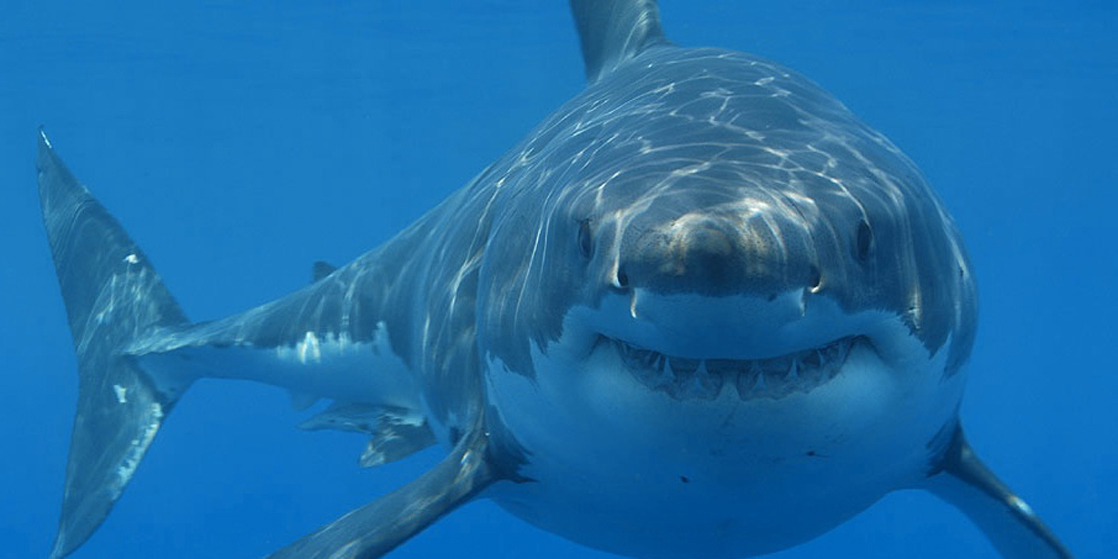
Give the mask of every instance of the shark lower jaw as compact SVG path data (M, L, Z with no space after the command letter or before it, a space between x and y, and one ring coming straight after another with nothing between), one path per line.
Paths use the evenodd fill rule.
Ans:
M706 358L701 359L680 357L637 346L619 339L602 335L598 338L595 350L603 348L616 353L623 367L639 382L651 390L662 393L679 400L716 400L725 392L734 392L741 401L760 399L778 400L794 394L806 394L834 379L841 371L854 347L866 347L872 350L873 346L868 337L863 335L850 335L827 341L816 346L774 357L750 359Z

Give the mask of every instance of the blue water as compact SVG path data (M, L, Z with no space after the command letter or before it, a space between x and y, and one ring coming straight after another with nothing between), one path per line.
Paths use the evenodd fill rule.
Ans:
M343 263L389 237L479 171L582 85L581 60L565 2L419 0L393 3L211 3L204 7L153 7L148 1L95 9L64 2L7 1L0 22L0 414L0 557L45 557L57 522L76 387L75 361L38 213L34 169L35 127L44 124L60 154L146 250L192 319L217 319L304 286L315 259ZM1118 557L1118 336L1112 322L1118 309L1118 164L1118 8L1111 2L761 2L664 0L665 31L679 44L728 46L771 57L813 77L906 150L945 198L968 241L982 291L981 323L963 415L970 439L987 462L1034 506L1080 557ZM262 555L415 476L439 457L435 451L372 471L355 467L364 440L344 433L301 433L286 394L274 388L226 381L202 381L182 400L108 521L75 557L250 557ZM994 552L960 514L923 493L895 493L851 522L780 557L995 557ZM398 550L394 557L606 557L528 526L485 501L460 509Z

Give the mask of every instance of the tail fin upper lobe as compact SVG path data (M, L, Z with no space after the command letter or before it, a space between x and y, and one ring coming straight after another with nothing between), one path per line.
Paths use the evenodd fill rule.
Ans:
M45 135L40 131L37 167L42 213L72 333L79 369L79 394L70 447L60 524L51 557L64 557L81 545L99 526L123 491L169 410L190 383L152 380L124 350L133 340L188 321L144 255L119 224L62 163Z

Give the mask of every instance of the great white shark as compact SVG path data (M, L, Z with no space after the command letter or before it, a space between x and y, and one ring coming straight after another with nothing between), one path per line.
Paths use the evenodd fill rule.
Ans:
M964 438L958 413L975 333L977 299L974 278L962 239L946 210L911 160L812 81L769 60L725 49L677 47L665 38L653 0L571 0L589 84L471 182L389 241L342 267L318 266L313 285L221 321L191 323L138 246L61 161L44 133L39 136L38 177L43 215L78 357L80 386L54 558L69 555L93 534L127 485L164 420L193 381L205 377L251 379L336 403L304 426L350 429L371 437L361 462L381 465L436 443L448 450L444 459L419 478L276 552L273 557L379 557L470 499L487 498L545 530L595 548L635 557L749 557L789 548L834 528L895 489L918 488L935 493L971 518L1006 558L1063 558L1072 556L1023 501L982 464Z

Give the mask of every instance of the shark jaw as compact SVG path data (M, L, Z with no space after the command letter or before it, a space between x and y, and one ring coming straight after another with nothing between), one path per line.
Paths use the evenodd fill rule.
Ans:
M845 312L819 297L805 307L799 292L771 298L639 295L639 301L608 295L596 309L577 307L566 313L562 337L542 348L533 348L535 377L511 373L496 359L488 364L487 387L494 410L530 459L521 473L533 482L494 486L491 497L511 512L543 528L592 547L636 557L744 557L773 552L809 540L855 515L889 491L915 483L927 472L929 443L955 417L965 374L944 375L948 345L931 354L900 318L880 311Z
M732 359L714 358L698 359L666 355L653 350L640 348L623 341L602 336L598 342L607 345L620 356L623 366L639 381L651 390L659 391L678 399L697 398L707 400L716 400L724 388L733 388L740 399L765 398L779 399L798 392L806 394L834 378L841 370L854 344L869 345L868 339L863 336L849 336L815 347L768 359Z

